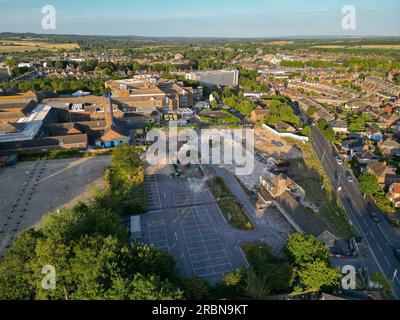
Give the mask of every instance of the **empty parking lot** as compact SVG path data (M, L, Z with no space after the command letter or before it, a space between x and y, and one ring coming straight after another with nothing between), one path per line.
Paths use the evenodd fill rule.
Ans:
M222 276L237 268L247 264L239 247L231 243L232 231L231 227L226 224L212 196L206 187L190 181L172 178L167 175L153 175L146 177L146 192L149 191L151 196L147 198L151 212L142 216L142 229L144 242L151 244L158 248L169 252L176 258L179 268L185 276L196 275L214 283L221 280Z
M64 207L69 207L85 197L87 189L95 185L101 185L105 170L110 165L110 157L98 157L92 158L53 160L41 160L30 162L19 162L15 168L0 168L0 214L0 255L9 248L16 235L22 231L38 225L42 216L50 211Z

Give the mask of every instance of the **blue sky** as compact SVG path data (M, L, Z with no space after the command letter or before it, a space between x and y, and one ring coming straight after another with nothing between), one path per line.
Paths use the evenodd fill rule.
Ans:
M50 33L158 36L251 37L273 37L314 35L400 35L400 0L202 0L198 1L182 0L0 0L0 32L26 32L49 33L41 28L42 13L41 8L48 4L54 5L57 11L57 29ZM343 30L341 26L343 15L341 11L344 5L352 5L356 8L357 18L356 30Z

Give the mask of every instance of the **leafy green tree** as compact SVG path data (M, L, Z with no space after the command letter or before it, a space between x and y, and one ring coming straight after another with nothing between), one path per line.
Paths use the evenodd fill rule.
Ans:
M313 116L316 111L316 108L314 106L310 106L309 108L308 106L307 112L306 112L308 116L311 116L309 117Z
M295 233L290 235L287 243L286 250L292 262L297 265L302 267L317 260L322 262L329 263L329 253L324 244L317 239L311 235Z
M367 172L366 171L359 179L360 188L361 192L367 195L368 196L372 196L378 193L381 189L378 183L378 180L376 176Z
M279 121L282 121L293 124L297 125L300 121L299 117L295 114L291 106L279 100L272 100L269 104L269 110L266 116L265 115L265 120L266 124L276 125Z
M6 252L4 257L0 259L0 300L11 300L22 299L26 300L33 299L35 295L34 275L29 267L31 263L35 258L35 252L36 242L40 236L35 230L30 230L21 234L14 242L12 250L8 252Z
M178 300L183 299L183 291L180 289L178 289L168 281L162 281L155 276L144 276L140 274L136 274L131 284L128 296L130 300Z
M306 126L302 131L302 133L304 136L311 137L312 133L311 127L310 126Z
M259 300L267 299L269 294L271 290L265 275L257 275L254 271L250 270L247 273L247 278L245 290L245 294L248 298L252 299Z
M185 299L192 300L205 300L209 298L210 298L210 286L206 281L195 276L192 277L184 280L183 287L184 295Z
M56 61L54 65L55 65L55 68L60 69L66 68L65 67L65 62L60 60Z
M122 176L129 181L135 180L139 172L142 165L142 162L140 158L139 152L133 147L126 144L122 144L114 149L112 157L112 168L116 171Z
M227 98L231 97L232 94L230 88L228 87L226 87L223 92L222 94L223 98Z
M101 208L95 204L89 205L80 203L71 209L65 209L46 215L42 220L42 226L41 231L44 236L56 238L68 242L75 241L80 238L82 234L87 234L103 236L105 237L112 236L123 242L127 241L127 234L119 215L105 208Z
M318 290L316 291L325 290L331 290L335 288L339 287L340 281L340 273L338 269L330 268L325 262L317 260L318 261L310 262L303 266L299 272L299 275L301 283L305 288L307 290Z
M321 119L318 123L317 125L318 127L321 131L325 131L325 129L326 129L328 125L326 121L327 120Z
M365 129L365 121L363 117L357 117L357 118L351 121L349 125L349 131L353 132L357 132L364 131Z
M335 132L334 131L331 127L327 127L324 133L324 134L327 140L328 139L330 141L332 141L333 140L335 136Z
M389 294L391 293L392 288L392 284L385 276L380 273L373 273L370 278L372 282L373 282L381 286L383 291L384 291Z

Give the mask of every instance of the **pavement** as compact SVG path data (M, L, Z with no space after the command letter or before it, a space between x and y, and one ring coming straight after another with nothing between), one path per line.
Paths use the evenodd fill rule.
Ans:
M384 219L378 224L372 221L367 210L367 203L360 191L358 183L355 177L353 183L348 182L345 175L347 169L337 163L335 158L336 154L331 145L326 139L315 125L312 125L312 137L311 142L318 155L333 186L337 190L342 189L337 194L342 203L350 223L365 240L371 252L370 256L364 259L369 273L379 272L385 275L389 280L393 280L393 295L400 300L400 273L393 279L396 269L400 269L400 263L393 255L391 245L400 249L400 239L388 221ZM311 123L309 118L300 110L296 106L292 105L301 115L306 121L306 123Z
M12 242L18 234L28 229L38 226L42 217L48 212L65 207L71 207L77 202L85 198L87 189L102 182L105 170L110 165L110 157L96 157L91 158L52 160L41 160L29 162L19 162L15 168L0 168L0 211L0 255L11 247Z
M206 180L177 178L165 174L147 175L145 179L152 186L147 186L145 190L150 190L155 196L150 197L149 204L154 210L142 216L142 242L152 244L161 250L165 250L175 257L179 269L184 276L196 275L212 283L216 283L222 280L223 276L236 269L248 265L240 246L245 243L256 241L266 241L278 255L286 241L287 235L284 231L279 232L266 223L252 231L244 231L235 229L226 222L206 184ZM162 208L157 209L158 200L158 194Z

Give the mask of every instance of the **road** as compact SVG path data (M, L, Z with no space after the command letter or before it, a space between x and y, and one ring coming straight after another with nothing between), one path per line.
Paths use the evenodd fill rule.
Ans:
M338 164L335 158L336 155L330 143L322 134L316 125L312 125L312 130L311 143L321 161L328 176L334 188L338 190L337 194L342 203L350 222L361 236L365 239L370 249L372 258L365 261L370 274L378 271L385 275L389 280L393 280L393 293L396 298L400 300L400 275L393 279L396 269L400 269L400 263L393 255L391 246L400 247L400 239L396 234L388 221L384 219L378 224L372 221L367 210L367 202L359 190L358 184L356 180L352 183L348 182L346 175L346 168ZM312 121L298 108L293 104L292 106L308 124Z

